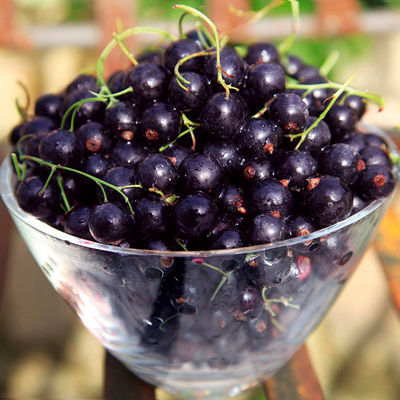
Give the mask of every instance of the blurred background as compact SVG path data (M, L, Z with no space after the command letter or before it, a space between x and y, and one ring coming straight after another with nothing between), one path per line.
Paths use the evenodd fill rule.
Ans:
M0 219L0 397L24 398L101 398L102 392L104 351L83 327L67 306L49 285L1 208ZM0 158L7 152L9 131L20 120L15 107L15 98L26 101L18 80L27 88L32 101L41 93L59 91L80 72L93 73L99 51L110 39L117 26L151 25L177 32L177 20L180 14L172 8L174 0L0 0ZM380 260L375 249L371 247L354 275L326 319L307 342L313 364L327 399L396 400L400 398L400 320L394 308ZM330 76L333 80L343 81L355 72L354 86L379 93L385 97L387 105L381 113L371 104L365 120L400 135L400 0L300 0L301 22L298 38L292 50L307 62L319 67L334 48L340 52L340 59ZM289 33L291 24L289 4L274 9L267 17L250 26L238 25L238 18L228 11L230 5L241 10L259 10L267 4L267 0L185 0L184 3L206 11L222 31L230 30L235 41L270 40L276 44ZM135 52L151 45L151 38L138 36L128 44ZM117 52L108 62L108 73L126 62ZM400 219L400 208L397 201L390 216Z

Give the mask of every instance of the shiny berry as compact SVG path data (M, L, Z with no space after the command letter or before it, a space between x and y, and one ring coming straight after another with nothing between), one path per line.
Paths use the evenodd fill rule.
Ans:
M170 104L164 103L155 103L144 111L142 117L142 126L143 136L146 142L154 145L159 146L167 143L178 136L181 122L181 116Z
M131 220L126 210L120 205L113 203L105 203L96 206L93 211L89 219L89 231L96 241L106 244L117 244L123 240L127 234L130 228Z
M221 213L234 217L246 214L247 211L245 206L243 190L239 186L229 185L221 190L217 197L219 209Z
M137 185L139 182L136 174L134 168L125 167L119 166L121 167L114 167L108 170L102 179L107 182L115 186L119 187L131 185ZM142 189L133 187L122 189L122 191L131 201L140 198L142 195ZM124 201L121 195L116 191L111 188L104 186L105 191L108 199L113 202L122 202ZM98 189L98 194L99 198L102 198L102 192Z
M174 189L178 180L178 173L176 168L174 165L166 155L158 154L154 154L147 157L138 164L138 178L141 184L146 188L156 188L161 191L166 193L171 193Z
M113 144L108 131L103 125L97 122L89 122L79 127L81 128L76 131L76 135L79 139L86 154L97 153L107 153L111 150L112 144Z
M277 123L285 132L295 132L304 129L308 119L309 113L306 105L300 96L292 93L286 93L278 95L274 98L269 106L269 112L271 119Z
M246 62L250 65L254 64L267 63L273 62L274 63L280 63L280 56L278 51L276 47L272 43L266 42L255 42L248 46L247 54L245 58Z
M272 177L274 173L272 164L271 160L262 159L258 160L250 161L245 161L241 169L241 175L240 177L243 183L247 186L249 186L257 182L261 182L268 178Z
M95 76L90 75L86 74L81 74L75 78L66 88L65 91L67 95L77 90L86 89L93 90L95 89L97 84L97 80Z
M134 104L130 102L123 102L121 101L114 104L106 109L104 117L104 125L109 129L113 136L117 139L129 141L139 134L139 119L140 113L138 107Z
M201 51L201 47L194 41L190 39L181 39L171 43L165 51L164 56L164 64L166 68L173 72L176 64L183 58L190 55ZM204 57L199 56L189 59L180 66L179 71L183 72L186 71L199 71L202 69L204 62Z
M211 137L218 139L226 139L233 138L242 121L246 118L248 110L244 101L238 94L232 93L230 95L227 99L225 93L216 93L208 99L204 107L201 117L204 131Z
M161 199L145 197L138 202L135 208L135 218L137 227L139 232L155 234L162 234L167 232L169 223L168 212L167 206L163 203Z
M276 218L268 214L260 214L255 217L249 221L248 232L249 240L251 245L265 244L282 240L286 239L288 235L287 228L285 223L283 219Z
M358 119L361 119L364 114L365 114L366 108L366 104L365 100L361 97L356 95L349 95L351 96L347 96L343 104L354 110L356 114Z
M392 162L386 152L377 147L366 147L360 151L360 156L361 158L364 162L366 166L378 165L382 165L388 167L386 168L391 168L392 166Z
M229 229L221 231L213 240L211 244L211 249L229 249L242 247L244 243L243 242L240 232L236 229Z
M368 200L372 200L381 198L386 197L393 191L395 181L392 173L390 169L385 166L381 165L373 165L367 167L361 174L357 182L358 192L362 198Z
M303 206L312 222L324 226L328 226L346 218L350 215L353 199L353 194L346 184L337 177L325 175L317 178L311 178L316 181L309 182L310 184L304 195L303 202Z
M174 210L174 221L178 232L190 238L199 237L212 229L216 220L217 214L217 207L213 201L200 194L196 194L181 198Z
M145 159L152 151L138 139L135 138L129 141L121 141L116 144L112 151L110 159L115 166L132 166L136 165Z
M49 118L56 122L60 121L59 120L59 111L63 100L61 96L53 94L44 94L37 99L35 103L35 115Z
M338 104L334 104L332 108L329 111L325 118L325 120L329 127L334 141L339 141L344 138L347 133L354 131L355 125L357 121L357 117L355 111L349 107L345 105Z
M78 237L89 240L93 240L92 236L89 230L89 219L92 211L91 207L85 206L76 206L65 216L63 224L64 230L65 232Z

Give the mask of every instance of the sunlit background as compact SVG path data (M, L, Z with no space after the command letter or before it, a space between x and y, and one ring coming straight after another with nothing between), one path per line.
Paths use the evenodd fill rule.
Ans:
M30 94L30 113L35 97L44 92L58 92L80 72L94 73L96 58L114 30L134 24L157 26L177 32L177 21L180 13L173 10L174 0L0 0L0 155L7 152L9 130L20 120L15 105L15 98L24 104L28 101L18 82L22 82ZM27 398L100 398L102 394L104 352L99 344L85 330L63 301L55 293L37 267L13 227L10 233L3 230L0 235L2 241L11 236L6 260L0 259L0 397ZM317 375L328 399L396 400L400 398L400 321L393 309L382 270L374 249L369 249L360 267L323 323L307 342ZM307 62L320 67L333 50L340 51L340 59L330 75L331 80L343 81L355 72L354 86L382 94L388 103L381 113L371 104L365 120L389 130L395 135L400 125L400 0L300 0L301 20L298 39L291 52L299 55ZM277 43L291 31L290 7L286 4L251 26L240 25L238 19L229 12L229 4L241 10L259 10L267 4L267 0L181 0L187 4L208 12L221 30L231 30L235 42L248 42L255 39L270 40ZM155 44L147 37L137 37L129 43L136 52ZM115 54L108 65L109 71L119 65L127 65L121 54ZM187 20L188 30L193 21Z

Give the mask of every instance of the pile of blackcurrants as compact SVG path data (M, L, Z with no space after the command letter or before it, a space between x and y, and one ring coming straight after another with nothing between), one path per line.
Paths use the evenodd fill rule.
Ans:
M252 43L242 58L234 46L225 45L203 30L197 29L175 39L166 47L131 58L132 66L128 69L115 72L105 82L102 75L104 56L99 59L98 77L84 74L78 76L61 93L41 95L36 101L34 116L23 121L11 131L11 142L15 147L13 157L15 169L20 181L16 190L16 197L21 208L55 227L75 236L117 246L157 250L190 250L229 249L269 243L303 235L333 224L360 210L372 201L389 195L395 186L388 144L375 134L362 132L358 124L366 109L366 100L380 101L380 97L329 81L317 68L306 64L297 56L280 54L273 44L265 42ZM111 43L126 50L121 33Z

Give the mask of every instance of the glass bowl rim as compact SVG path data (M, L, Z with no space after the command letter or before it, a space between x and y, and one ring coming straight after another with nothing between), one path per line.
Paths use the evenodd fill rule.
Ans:
M117 246L99 243L74 236L56 229L21 209L18 204L11 186L11 162L8 154L3 161L0 167L0 194L9 211L20 220L34 229L54 238L61 240L67 243L98 250L128 255L140 255L174 257L207 257L224 256L256 253L267 250L293 246L322 237L327 236L364 218L371 214L378 208L390 200L399 185L400 177L400 168L396 164L394 167L395 187L391 195L387 197L375 200L358 212L332 225L323 228L309 234L276 242L252 246L229 249L185 251L181 250L177 251L172 251L168 250L164 251L130 248L122 248ZM363 122L362 127L370 132L382 136L388 144L392 155L399 156L396 145L387 133L377 127L368 125Z

